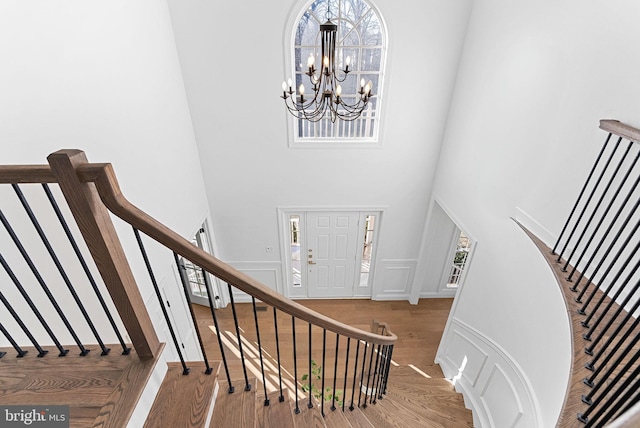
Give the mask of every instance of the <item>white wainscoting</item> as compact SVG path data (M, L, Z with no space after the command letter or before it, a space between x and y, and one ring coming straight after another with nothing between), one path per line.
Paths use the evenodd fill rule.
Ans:
M405 300L409 299L416 269L417 264L417 260L413 259L409 260L395 260L385 259L380 261L376 267L376 275L374 283L372 296L373 300Z
M283 287L281 262L267 261L233 261L227 263L236 269L255 279L265 285L271 288L279 293L283 294ZM251 297L247 294L239 290L234 288L234 301L238 303L247 302L251 302Z
M512 428L538 428L541 418L539 406L529 381L516 361L497 344L487 337L458 319L452 318L435 361L440 364L445 376L455 382L456 389L464 395L466 405L473 410L475 427Z

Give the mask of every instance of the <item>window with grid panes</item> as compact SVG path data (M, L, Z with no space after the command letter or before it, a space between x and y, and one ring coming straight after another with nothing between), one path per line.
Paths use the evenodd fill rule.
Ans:
M318 59L321 51L319 26L329 19L338 26L336 49L337 66L343 69L347 56L351 59L350 72L342 86L342 97L349 103L355 103L361 79L372 82L372 91L374 95L360 117L352 121L343 121L339 119L334 122L328 117L314 123L300 119L292 118L294 141L303 147L307 143L320 141L354 143L376 143L378 139L385 47L386 38L381 18L372 5L363 0L317 0L309 5L296 25L293 42L293 63L296 89L302 83L308 86L307 59L311 53ZM339 71L341 80L345 74Z

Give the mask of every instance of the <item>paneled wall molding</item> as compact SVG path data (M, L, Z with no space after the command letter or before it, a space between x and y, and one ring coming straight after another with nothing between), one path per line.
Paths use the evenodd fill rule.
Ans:
M282 263L278 261L227 261L228 264L242 272L270 287L279 293L283 294L282 267ZM236 303L242 303L251 302L251 297L247 294L234 288L234 299Z
M523 371L517 361L497 343L469 325L454 317L450 320L451 324L446 333L436 359L441 366L446 377L454 381L456 389L464 395L466 404L474 411L474 425L478 427L509 427L513 428L538 427L542 419L539 404L528 377Z
M378 273L377 273L373 287L372 300L405 300L409 299L412 285L417 265L417 260L413 259L382 259L376 268Z

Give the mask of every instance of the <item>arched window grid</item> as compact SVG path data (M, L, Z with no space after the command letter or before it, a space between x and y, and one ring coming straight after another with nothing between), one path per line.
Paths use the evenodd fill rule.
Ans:
M312 52L319 61L320 53L320 41L319 26L329 18L338 25L337 64L342 68L347 55L351 57L351 71L347 80L343 84L343 98L354 103L360 80L372 81L374 97L369 102L370 106L359 119L352 122L337 121L332 124L328 118L315 124L293 118L293 143L311 147L311 143L319 141L366 147L378 144L381 94L386 45L386 37L381 16L368 1L360 0L320 0L315 2L307 3L307 7L296 22L292 37L294 80L297 88L301 83L308 87L309 79L307 75L307 59ZM327 14L327 3L331 5Z

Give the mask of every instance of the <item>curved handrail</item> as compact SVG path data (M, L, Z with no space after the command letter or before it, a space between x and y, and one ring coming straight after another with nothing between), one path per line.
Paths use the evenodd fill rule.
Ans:
M93 182L104 204L112 213L150 237L201 267L205 270L237 288L282 311L317 326L353 339L363 340L373 344L388 345L394 344L397 339L396 334L381 335L368 332L355 328L327 317L281 295L258 281L235 269L199 248L184 238L129 202L122 194L111 163L88 163L77 166L76 172L80 180L84 182Z

